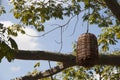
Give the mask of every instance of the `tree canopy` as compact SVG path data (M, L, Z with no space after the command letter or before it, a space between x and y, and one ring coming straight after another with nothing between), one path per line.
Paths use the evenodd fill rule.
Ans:
M42 31L45 31L45 25L44 25L47 21L50 21L51 19L59 19L59 20L63 20L66 17L69 18L68 22L63 25L60 25L57 28L61 28L67 25L66 24L69 24L70 20L75 16L79 17L80 14L84 14L82 15L82 21L85 22L89 23L91 25L95 24L96 25L98 26L98 28L102 28L102 33L98 35L98 43L99 45L102 48L103 51L106 51L109 50L109 45L114 45L117 44L118 40L120 39L120 4L119 4L119 0L10 0L10 3L12 5L12 9L10 9L10 12L13 13L14 16L16 19L20 20L20 24L15 24L9 27L3 27L3 24L2 23L0 23L0 62L3 59L3 57L6 57L10 63L12 59L24 59L24 60L39 60L42 59L42 60L53 60L54 61L66 62L61 67L59 66L59 68L56 67L53 70L57 70L55 72L53 71L53 73L49 73L49 71L45 71L45 73L46 75L43 75L44 73L39 73L37 74L38 76L26 76L22 78L22 80L26 80L26 79L35 80L41 78L41 76L44 77L52 75L64 69L76 65L75 56L70 54L71 55L57 54L57 53L54 54L55 53L51 54L52 52L46 52L46 51L24 51L24 50L18 50L18 47L14 39L11 36L17 36L19 32L23 34L26 34L26 32L24 30L25 27L24 26L31 26L40 32ZM113 59L113 61L117 61L119 59L119 56L107 56L107 57L102 55L98 63L95 63L99 65L104 64L104 65L108 63L108 65L120 65L118 62L114 63L114 62L109 63L109 61L106 60L106 62L105 63L102 61L102 58L104 61L105 59L112 58ZM74 73L70 73L70 71L64 71L63 74L65 77L64 78L67 80L67 79L74 79L75 76L81 77L80 75L79 75L77 73L74 75ZM98 72L100 75L104 76L104 74L102 74L102 72L105 69L105 70L108 70L110 68L112 70L117 67L112 68L108 66L103 66L102 68L100 67L100 70L103 69L102 71L98 71ZM4 6L0 6L0 15L5 14L7 12L5 11ZM94 72L84 71L89 74L84 75L83 80L85 77L88 77L90 79L90 75L93 75L94 74ZM96 71L99 70L99 69L95 69L99 67L95 67L91 69L90 71L93 70ZM72 72L75 72L76 68L69 69L72 70ZM50 57L49 58L45 56L48 55L53 57L54 56L54 59ZM38 55L42 55L42 57L39 57ZM53 32L56 28L52 30ZM24 53L22 55L20 53ZM68 61L65 58L67 58L68 59ZM68 62L73 61L71 63ZM44 35L47 34L46 32ZM58 58L55 58L56 57L58 56ZM31 56L34 55L34 57ZM103 67L105 67L104 69L103 69ZM80 68L84 70L83 68ZM84 73L81 73L81 74L84 74ZM66 74L65 76L64 74ZM108 79L107 77L106 79ZM61 56L62 56L62 59ZM67 78L66 77L67 76Z

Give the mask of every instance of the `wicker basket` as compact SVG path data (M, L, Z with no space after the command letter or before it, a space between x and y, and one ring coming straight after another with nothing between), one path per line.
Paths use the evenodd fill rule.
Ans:
M94 66L94 65L98 58L98 48L97 39L95 35L90 33L85 33L81 35L78 40L77 45L77 50L76 61L79 66L90 67Z

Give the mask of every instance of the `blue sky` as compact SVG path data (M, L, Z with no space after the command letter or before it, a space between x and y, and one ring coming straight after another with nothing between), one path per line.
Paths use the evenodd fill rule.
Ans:
M60 41L60 31L59 29L45 36L41 37L32 37L25 35L19 34L19 36L14 38L16 41L18 45L19 49L28 50L43 50L55 52L58 52L61 46L54 41ZM0 64L0 80L8 80L25 75L26 73L33 70L35 68L33 67L36 62L40 62L41 64L39 70L44 70L49 68L48 62L46 61L40 61L42 60L36 61L29 61L19 60L15 60L10 63L4 58ZM79 19L77 26L76 31L73 36L70 36L70 35L73 31L76 20L76 18L74 18L70 23L68 29L64 32L63 33L63 44L64 44L61 52L68 53L72 52L72 43L75 41L77 41L79 35L85 32L86 32L86 24L81 21L83 20ZM3 4L8 12L0 17L0 22L6 24L3 26L8 26L14 23L18 23L19 21L20 20L16 20L10 12L9 14L10 6L8 3L8 0L2 0L2 6ZM46 32L51 29L57 26L51 26L51 24L61 24L61 25L65 23L68 19L68 18L63 19L65 20L55 20L53 19L46 23L45 26L46 24L45 28ZM90 27L90 31L88 31L97 35L100 33L100 29L96 26L95 25L91 25ZM42 34L33 29L29 28L27 28L26 31L28 34L38 36ZM119 44L113 48L117 48L120 44ZM52 63L53 65L55 64L53 63Z

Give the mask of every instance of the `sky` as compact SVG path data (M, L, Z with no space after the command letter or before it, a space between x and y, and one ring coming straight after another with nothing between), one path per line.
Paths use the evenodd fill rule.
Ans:
M18 45L18 48L24 50L42 50L47 51L58 52L60 48L60 44L57 44L56 41L59 42L60 40L60 31L59 29L52 32L42 37L32 37L25 35L19 34L19 36L14 38ZM34 69L34 64L38 62L40 62L40 67L38 69L42 71L50 68L47 61L37 60L39 61L29 61L19 60L15 60L9 63L5 58L4 58L0 64L0 80L9 80L14 78L17 77L23 76ZM74 18L70 23L68 26L68 27L63 33L63 42L62 53L69 53L73 51L72 47L72 43L73 43L78 40L79 35L86 32L86 24L81 21L83 20L79 19L79 23L77 25L75 33L71 36L70 37L71 32L73 32L76 21L76 18ZM15 23L19 23L19 20L16 20L10 12L9 12L11 7L8 3L8 0L2 0L2 5L4 5L7 11L7 13L0 16L0 23L3 23L5 27L13 24ZM46 32L52 29L53 28L58 27L50 24L59 24L61 25L65 23L68 19L68 18L63 19L65 20L57 20L51 19L50 21L46 22L45 27ZM38 36L44 33L41 32L38 32L32 28L28 28L30 27L26 28L26 33L30 35ZM99 29L96 25L92 25L89 31L90 32L96 34L96 37L99 34L101 29ZM52 62L51 65L53 66L56 64ZM120 44L119 44L115 47L118 47Z

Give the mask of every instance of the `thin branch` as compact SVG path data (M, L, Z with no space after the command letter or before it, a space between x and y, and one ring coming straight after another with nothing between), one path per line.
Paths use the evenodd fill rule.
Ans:
M61 29L61 40L60 44L61 44L59 52L61 52L63 45L63 37L62 26Z
M46 35L50 33L59 28L61 27L59 26L55 28L39 36L36 36L30 35L26 33L27 36L34 37L41 37Z
M53 73L52 68L50 63L50 59L48 62L50 68L49 72L51 76L50 75L51 79L52 80L54 80L52 74Z
M26 33L24 33L28 36L33 37L41 37L46 35L56 30L57 29L62 28L60 27L64 27L70 23L70 21L77 15L72 16L64 25L54 24L50 25L53 26L54 25L59 26L55 28L39 36L36 36L30 35Z
M69 63L69 65L73 65L74 64L75 66L76 62L76 56L69 54L57 53L53 52L41 51L28 51L20 50L16 52L15 50L14 54L15 56L14 57L15 59L26 60L45 60L56 61L66 63L66 64ZM98 61L97 61L96 65L107 65L120 66L120 55L99 55Z
M73 15L68 21L68 22L64 25L68 27L65 28L65 30L69 27L67 26L70 22L76 15Z
M72 34L69 35L71 36L75 33L77 25L79 20L79 16L77 14L77 20L75 24L74 29L72 33Z
M20 78L16 78L16 80L38 80L39 79L48 77L58 73L67 68L73 66L72 64L71 66L67 65L67 66L63 64L64 65L59 65L55 67L45 71L44 72L40 72L35 75L32 75L32 74L24 76ZM52 71L52 72L51 73L51 71Z

